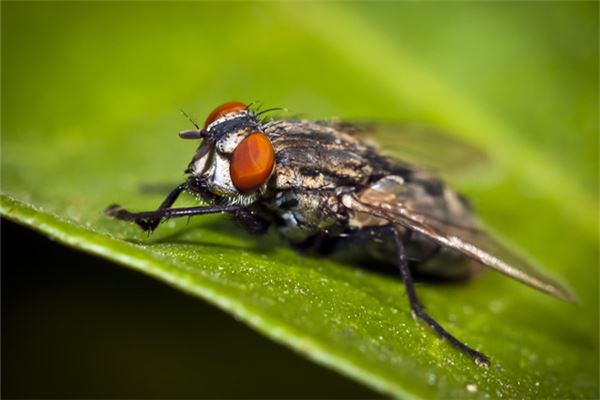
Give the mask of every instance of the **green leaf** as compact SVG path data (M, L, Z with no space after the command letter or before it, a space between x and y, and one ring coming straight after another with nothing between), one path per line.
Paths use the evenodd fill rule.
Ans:
M68 245L114 260L212 303L276 341L387 394L413 398L594 398L598 397L598 77L598 3L458 3L280 4L258 3L7 3L2 4L2 215L40 231ZM429 312L460 339L492 356L493 368L480 369L411 317L400 280L336 261L297 255L273 231L264 237L251 237L221 215L166 222L149 238L134 226L105 218L100 211L113 202L138 210L152 209L162 200L162 193L140 194L139 187L146 184L176 185L197 144L176 139L176 132L190 127L177 111L180 107L202 119L217 103L234 99L257 100L316 118L338 115L347 118L417 121L447 131L486 150L494 159L494 167L457 182L490 226L541 261L551 273L563 277L583 301L578 306L560 302L492 272L464 285L422 284L417 289ZM177 204L192 205L195 199L187 197Z

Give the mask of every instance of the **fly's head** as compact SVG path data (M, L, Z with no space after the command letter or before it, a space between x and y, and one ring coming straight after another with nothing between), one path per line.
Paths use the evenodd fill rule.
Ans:
M218 107L207 117L204 128L180 133L181 137L187 139L203 139L201 144L188 167L187 171L193 175L193 182L201 196L212 198L224 198L228 203L249 205L257 200L266 190L268 182L275 168L275 155L273 147L254 111L242 102L229 102Z

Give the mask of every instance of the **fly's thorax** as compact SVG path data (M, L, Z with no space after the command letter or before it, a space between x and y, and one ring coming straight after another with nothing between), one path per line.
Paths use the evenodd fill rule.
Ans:
M277 121L264 127L265 131L271 139L276 153L277 167L273 181L275 190L301 189L312 190L334 189L344 185L361 185L367 182L375 171L367 155L369 148L360 141L348 134L341 131L334 126L322 122L300 121Z

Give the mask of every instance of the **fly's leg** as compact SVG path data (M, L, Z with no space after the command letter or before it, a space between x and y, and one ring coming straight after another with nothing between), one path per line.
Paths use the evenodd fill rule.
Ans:
M241 208L238 206L204 206L181 208L172 208L158 209L154 211L132 213L115 204L108 207L105 211L106 214L120 220L135 222L144 230L152 230L155 223L157 224L161 219L166 218L201 215L225 212L235 212Z
M144 231L154 231L160 222L162 217L152 218L148 217L144 218L131 219L132 214L116 204L111 204L105 211L106 215L112 216L118 219L132 221L139 225ZM179 185L169 193L157 209L157 211L167 209L172 206L179 196L187 187L187 182Z
M166 218L188 216L208 214L213 213L238 211L239 206L204 206L181 208L170 208L182 192L188 185L184 183L176 187L165 199L160 205L158 209L154 211L141 212L133 213L128 211L116 204L111 205L105 210L105 214L121 220L134 222L145 231L153 231L158 225L162 219Z
M415 292L414 285L400 234L395 227L391 227L396 245L397 260L401 276L405 285L408 298L411 309L414 315L426 322L436 333L446 340L454 347L472 357L477 365L485 367L489 366L489 358L485 355L473 349L460 341L448 332L437 322L426 313Z

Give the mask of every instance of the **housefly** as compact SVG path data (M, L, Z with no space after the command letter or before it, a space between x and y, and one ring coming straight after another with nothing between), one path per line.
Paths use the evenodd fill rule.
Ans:
M487 356L460 341L427 314L415 291L412 275L416 274L448 279L465 279L474 275L484 266L498 271L534 288L570 302L575 298L566 288L540 272L529 262L507 249L485 231L466 200L420 165L397 160L385 155L364 140L364 134L379 128L375 126L329 121L283 120L263 120L257 111L241 102L228 102L213 110L202 127L180 133L181 138L202 140L187 169L187 180L175 188L155 211L131 212L117 205L110 205L105 212L116 219L134 222L146 231L153 231L161 221L169 218L216 213L229 213L253 233L264 233L272 224L295 247L329 249L338 241L354 237L367 241L361 248L370 256L395 264L403 281L413 315L421 319L454 347L472 357L478 365L486 366L490 363ZM209 205L182 208L171 208L179 195L185 190Z

